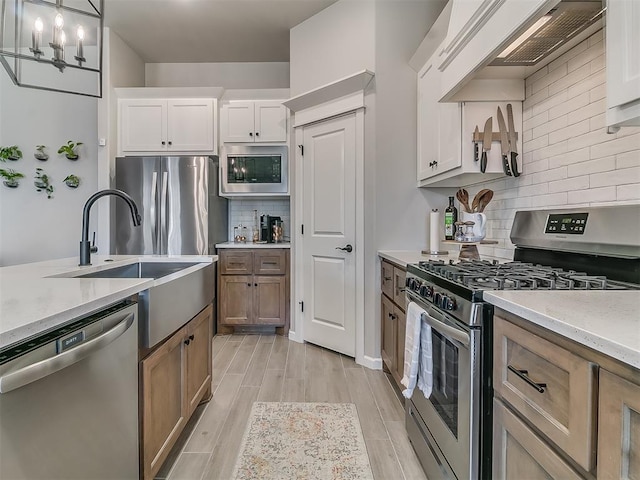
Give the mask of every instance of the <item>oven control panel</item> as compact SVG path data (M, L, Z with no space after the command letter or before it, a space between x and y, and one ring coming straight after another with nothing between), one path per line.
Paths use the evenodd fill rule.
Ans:
M545 233L558 234L565 234L580 235L584 234L588 217L588 213L567 213L565 214L549 214L547 220L545 229Z
M417 294L422 298L434 304L443 310L452 311L456 310L457 306L456 299L452 296L442 291L439 291L432 285L413 277L406 277L406 287Z

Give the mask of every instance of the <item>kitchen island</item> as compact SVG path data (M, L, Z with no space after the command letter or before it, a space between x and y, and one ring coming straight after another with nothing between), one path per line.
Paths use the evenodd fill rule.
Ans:
M0 268L0 349L29 337L63 325L75 319L145 290L171 281L217 261L217 256L123 256L93 255L92 265L79 267L77 257L31 263ZM131 264L148 261L157 262L194 262L200 264L155 280L151 278L73 278L82 275Z

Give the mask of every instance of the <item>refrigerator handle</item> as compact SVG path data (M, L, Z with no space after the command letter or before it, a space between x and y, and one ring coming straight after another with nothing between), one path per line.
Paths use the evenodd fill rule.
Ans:
M167 247L168 241L166 237L168 235L167 228L168 225L167 220L167 204L168 182L168 172L164 171L162 179L161 201L160 212L160 236L159 234L160 242L160 249L159 254L163 254L167 253L163 250ZM163 239L166 244L163 245Z
M151 231L154 254L159 253L158 239L159 239L157 227L157 173L155 170L152 175L151 201L150 204Z

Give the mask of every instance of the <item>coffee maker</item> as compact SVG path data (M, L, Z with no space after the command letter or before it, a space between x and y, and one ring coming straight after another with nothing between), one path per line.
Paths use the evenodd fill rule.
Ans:
M276 221L282 222L281 217L277 216L261 215L260 220L260 240L269 243L274 243L273 232L273 226Z

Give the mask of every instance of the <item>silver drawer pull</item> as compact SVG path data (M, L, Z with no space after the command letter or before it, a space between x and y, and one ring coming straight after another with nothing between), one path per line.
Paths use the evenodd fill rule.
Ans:
M389 281L393 278L391 277L385 277L387 276L383 277L385 282L388 281Z
M511 365L508 365L507 367L509 371L513 372L515 374L529 385L535 389L540 393L544 393L547 386L547 384L545 383L534 382L528 375L528 370L523 370L517 369Z
M277 262L265 262L267 261L263 262L264 265L277 265Z

